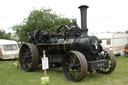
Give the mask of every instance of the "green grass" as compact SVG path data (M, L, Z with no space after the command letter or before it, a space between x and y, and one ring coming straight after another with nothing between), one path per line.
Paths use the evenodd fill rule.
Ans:
M48 85L128 85L128 57L117 57L117 64L116 68L112 74L106 75L99 74L95 72L91 74L92 73L88 73L86 77L82 81L78 82L73 82L66 79L63 73L61 68L57 69L53 68L48 70L48 75L50 78L50 84ZM41 85L41 77L43 76L43 72L40 68L34 72L25 72L20 69L17 69L13 63L17 62L15 61L0 61L0 85Z

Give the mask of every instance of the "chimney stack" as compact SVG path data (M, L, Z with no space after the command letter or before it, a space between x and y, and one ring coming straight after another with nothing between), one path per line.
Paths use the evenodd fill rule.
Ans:
M81 37L87 36L88 34L87 35L88 30L87 25L87 8L89 8L89 7L85 5L81 5L79 8L81 12L81 29L83 32Z

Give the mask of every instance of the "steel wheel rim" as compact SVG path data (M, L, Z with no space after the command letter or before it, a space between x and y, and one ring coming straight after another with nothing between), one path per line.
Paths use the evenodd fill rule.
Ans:
M88 67L87 64L85 57L83 55L82 56L80 52L75 51L71 51L67 53L65 58L63 62L64 63L63 66L63 70L66 77L70 80L77 82L81 80L85 77L85 75L87 72L88 71L87 68ZM80 56L80 54L83 58L81 60Z

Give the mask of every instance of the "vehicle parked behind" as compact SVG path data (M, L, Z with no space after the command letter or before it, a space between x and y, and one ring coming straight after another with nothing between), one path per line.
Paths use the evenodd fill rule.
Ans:
M10 40L0 39L0 59L13 59L18 58L19 52L19 48L17 42L13 40Z
M125 51L124 51L126 56L128 56L128 42L125 46Z

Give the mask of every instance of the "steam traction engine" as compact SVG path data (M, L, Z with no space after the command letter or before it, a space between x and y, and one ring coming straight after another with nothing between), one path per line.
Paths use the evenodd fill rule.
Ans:
M88 6L84 5L83 5L79 7L81 11L81 30L75 23L74 26L68 27L67 25L63 25L58 28L56 33L40 31L33 32L33 34L30 39L29 42L30 43L24 43L21 48L20 50L19 57L19 61L22 69L27 72L34 71L41 62L41 59L43 55L42 50L46 50L46 54L49 60L49 65L51 66L58 67L62 66L64 74L65 75L67 79L74 81L79 81L83 79L87 73L87 72L91 72L95 71L102 74L109 74L115 69L116 63L115 57L108 48L102 48L102 46L100 44L100 40L95 36L88 36L87 21L86 17L87 11Z

